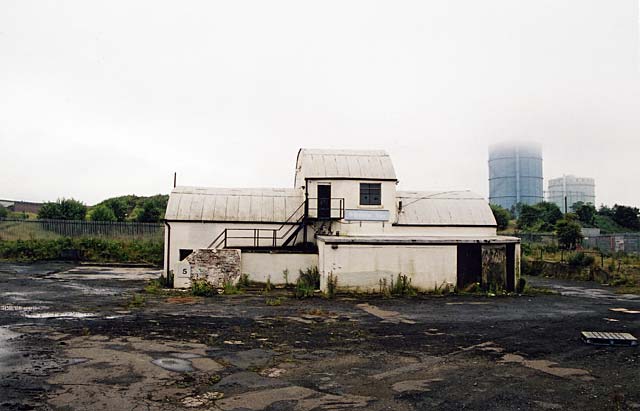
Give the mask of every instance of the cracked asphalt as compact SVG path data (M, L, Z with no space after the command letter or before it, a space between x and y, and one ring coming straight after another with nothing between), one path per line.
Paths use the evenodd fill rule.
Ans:
M581 330L628 332L640 338L640 300L635 296L621 296L595 284L532 278L529 282L557 290L562 294L506 297L466 296L421 296L409 299L384 299L374 296L341 296L333 300L318 298L299 300L288 297L285 291L199 298L182 295L146 295L132 304L134 294L141 294L146 281L159 275L155 269L78 266L50 263L25 265L2 263L0 267L0 410L416 410L435 409L452 410L556 410L640 409L640 348L587 346L580 340Z

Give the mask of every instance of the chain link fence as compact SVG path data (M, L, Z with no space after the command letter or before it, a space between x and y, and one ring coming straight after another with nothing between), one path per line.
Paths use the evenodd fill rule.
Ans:
M32 220L10 219L0 219L0 240L10 241L15 240L44 239L53 239L62 237L79 238L130 239L153 240L164 240L164 225L160 223L116 222L84 221L60 220Z
M582 243L582 248L597 250L603 254L623 253L640 255L640 233L621 233L619 234L603 234L585 237ZM558 245L557 237L551 233L518 233L514 235L519 237L523 243L553 245Z

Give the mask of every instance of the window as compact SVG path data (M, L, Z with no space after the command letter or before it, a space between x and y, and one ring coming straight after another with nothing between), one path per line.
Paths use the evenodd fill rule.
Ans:
M193 251L194 250L188 249L180 249L179 252L179 260L182 261L188 257Z
M381 205L381 183L360 183L360 205Z

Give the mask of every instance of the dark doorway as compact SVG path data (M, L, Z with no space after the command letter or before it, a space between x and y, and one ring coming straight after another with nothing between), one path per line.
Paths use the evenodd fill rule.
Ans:
M457 285L459 289L463 289L467 286L473 283L481 283L482 279L482 253L480 244L461 244L457 246Z
M327 184L317 185L317 195L318 219L331 219L331 186Z
M515 244L506 244L506 287L507 291L511 292L515 291Z

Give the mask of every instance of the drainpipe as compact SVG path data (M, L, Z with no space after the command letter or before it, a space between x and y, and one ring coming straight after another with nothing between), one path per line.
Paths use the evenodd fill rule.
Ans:
M169 288L173 288L173 276L170 276L170 250L171 232L171 228L167 220L164 220L165 225L167 229L167 250L166 254L167 272L166 270L167 285Z
M305 183L305 202L304 207L303 228L303 247L306 248L307 246L307 228L308 208L309 210L308 203L308 180L306 180Z

